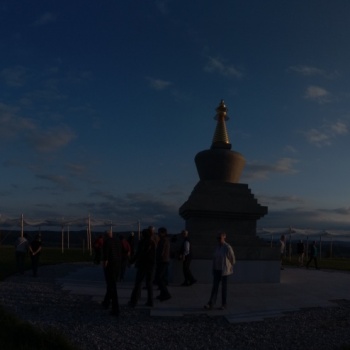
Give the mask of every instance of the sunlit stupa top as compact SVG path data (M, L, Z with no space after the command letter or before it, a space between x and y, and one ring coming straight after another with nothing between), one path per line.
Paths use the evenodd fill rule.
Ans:
M195 161L198 173L201 181L217 181L234 183L238 183L245 164L245 160L241 153L231 150L231 146L227 132L225 123L229 118L227 114L228 109L222 99L216 110L216 115L214 119L216 119L217 123L211 147L209 150L200 151L195 157Z
M212 143L211 148L218 148L231 149L231 146L228 135L225 121L229 120L228 113L227 115L228 109L223 101L222 99L219 105L216 109L216 114L214 118L217 122L217 123Z

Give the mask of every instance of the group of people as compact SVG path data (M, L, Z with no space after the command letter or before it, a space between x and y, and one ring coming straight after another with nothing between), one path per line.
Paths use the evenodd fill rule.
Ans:
M33 277L37 277L40 256L42 248L41 236L39 232L30 242L28 236L25 232L24 234L18 237L15 243L15 252L17 272L23 275L24 273L26 256L29 254L31 261L31 265L32 269Z
M134 265L137 271L134 284L128 305L135 308L141 296L142 285L145 281L145 287L147 291L147 300L145 305L152 308L154 304L153 291L153 284L157 285L159 290L159 295L155 298L162 302L168 300L172 297L168 289L168 274L170 259L170 243L166 227L160 227L156 233L155 228L151 226L146 229L142 230L141 238L137 246L135 253L129 257L129 264ZM122 271L120 267L122 264L122 240L112 236L114 235L110 229L103 241L102 248L102 262L106 284L106 293L101 305L106 309L112 307L111 315L115 316L119 315L119 306L117 288L117 282ZM208 303L204 307L209 310L215 305L220 284L221 282L222 296L221 310L226 307L227 299L227 277L233 273L233 267L235 263L235 256L232 248L226 241L226 233L220 232L217 236L217 245L214 252L213 259L213 285ZM189 237L188 231L184 230L182 233L183 240L179 252L179 258L182 262L183 266L184 281L181 286L190 286L197 282L192 273L190 267L192 256L192 249Z
M163 227L158 229L158 235L155 234L155 228L151 226L142 231L142 236L138 244L135 254L128 254L128 264L134 265L137 270L134 287L132 291L128 305L132 308L136 306L141 295L142 284L145 279L147 292L147 301L146 305L152 307L153 305L153 282L159 286L160 293L157 297L161 302L172 298L167 287L168 268L170 260L170 243L167 234L167 229ZM107 309L112 303L112 310L111 315L119 316L119 307L116 283L125 272L124 267L125 266L123 248L125 244L124 238L119 239L113 236L111 229L104 240L102 248L102 261L106 283L106 294L101 306Z
M316 269L319 269L318 264L317 255L318 257L318 251L316 241L313 241L311 245L309 247L308 255L308 259L306 263L306 268L309 268L311 262L313 262ZM297 248L298 262L299 267L303 267L304 265L304 261L306 250L304 242L300 239L297 244ZM285 255L286 249L286 239L285 235L281 235L280 242L280 246L281 266L281 270L283 270L284 269L283 264L283 260Z

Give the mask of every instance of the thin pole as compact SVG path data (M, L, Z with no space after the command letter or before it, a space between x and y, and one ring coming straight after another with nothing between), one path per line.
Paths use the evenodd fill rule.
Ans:
M23 239L24 231L24 218L22 213L21 215L21 236Z
M289 236L289 261L291 261L291 252L292 254L291 249L291 233Z
M91 224L90 213L89 215L88 227L89 235L89 247L90 255L92 255L92 247L91 232Z
M333 252L333 237L331 238L330 253L330 258L332 258Z
M62 224L61 239L61 245L62 253L64 253L64 227Z

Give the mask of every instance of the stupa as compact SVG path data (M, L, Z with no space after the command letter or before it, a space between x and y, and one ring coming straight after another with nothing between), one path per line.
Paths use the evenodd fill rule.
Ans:
M227 241L233 246L237 261L231 282L280 282L280 269L278 248L272 248L262 241L256 234L256 224L259 219L268 213L268 208L259 204L247 184L238 183L245 164L244 156L238 152L231 150L232 146L229 140L225 122L229 119L226 104L222 99L216 111L215 118L217 122L211 148L200 152L195 157L195 162L200 180L194 188L188 199L179 209L179 213L185 221L185 226L190 234L193 250L194 260L192 264L198 279L204 282L211 281L211 260L216 241L216 234L220 231L225 231L227 235Z

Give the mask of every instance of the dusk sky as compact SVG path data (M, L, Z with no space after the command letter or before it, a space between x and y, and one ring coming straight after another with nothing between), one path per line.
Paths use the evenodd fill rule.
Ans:
M241 153L247 159L240 183L247 183L260 204L268 206L269 214L258 222L258 227L305 227L328 229L350 227L349 149L350 101L350 0L157 0L110 1L67 0L0 0L0 213L2 217L18 217L23 213L27 219L72 218L91 217L113 221L121 229L134 229L138 220L143 228L149 225L168 227L171 232L179 232L186 224L177 212L199 180L194 161L197 152L210 148L215 128L215 110L222 98L228 107L230 119L226 125L233 150Z

